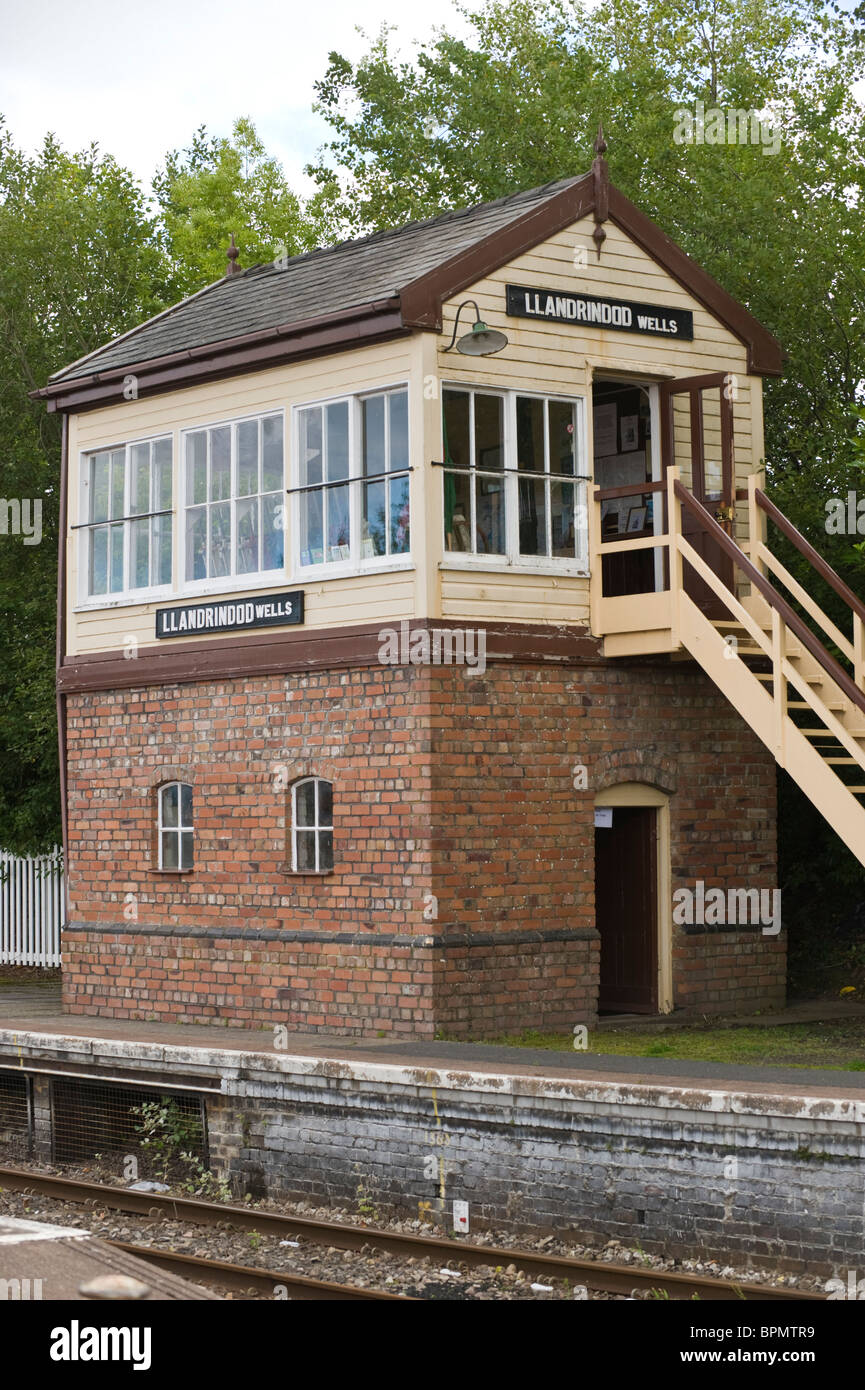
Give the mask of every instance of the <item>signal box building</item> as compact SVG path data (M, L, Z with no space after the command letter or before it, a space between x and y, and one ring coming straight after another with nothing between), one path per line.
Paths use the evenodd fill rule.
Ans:
M529 1028L570 1029L603 1013L725 1012L779 1005L784 1000L785 936L776 905L776 762L787 768L860 858L865 852L861 604L846 589L853 631L816 634L822 610L789 586L764 542L769 524L796 534L763 493L762 378L780 373L783 355L771 335L609 182L602 148L589 174L292 259L241 270L233 258L224 279L57 374L40 393L65 422L58 668L69 910L64 942L64 1006L74 1014L399 1036L480 1036Z

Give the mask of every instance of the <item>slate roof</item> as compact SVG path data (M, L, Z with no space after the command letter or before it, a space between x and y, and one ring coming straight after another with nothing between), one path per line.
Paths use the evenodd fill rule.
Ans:
M437 217L290 258L283 269L267 263L223 279L50 377L51 384L70 381L104 371L147 362L173 353L341 311L399 295L401 289L579 180L571 177L467 209L447 212Z

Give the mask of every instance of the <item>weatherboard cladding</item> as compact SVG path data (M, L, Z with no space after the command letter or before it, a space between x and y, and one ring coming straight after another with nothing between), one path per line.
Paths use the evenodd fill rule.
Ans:
M469 209L445 213L437 218L290 258L283 269L269 263L221 280L202 293L184 301L163 316L52 376L52 384L151 360L193 348L334 313L398 295L404 287L579 180L571 177Z

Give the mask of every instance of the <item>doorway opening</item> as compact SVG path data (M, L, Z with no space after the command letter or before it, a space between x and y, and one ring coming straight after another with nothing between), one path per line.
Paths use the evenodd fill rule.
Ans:
M615 489L621 494L601 502L601 546L629 538L633 541L663 532L663 510L661 494L641 491L641 485L661 479L660 437L657 388L640 382L595 376L592 387L594 484L601 490ZM622 549L602 557L602 584L605 597L652 592L663 587L663 553L653 548Z
M595 808L595 886L596 924L600 937L599 1013L668 1013L672 1008L672 972L669 837L669 799L653 787L623 783L598 795Z

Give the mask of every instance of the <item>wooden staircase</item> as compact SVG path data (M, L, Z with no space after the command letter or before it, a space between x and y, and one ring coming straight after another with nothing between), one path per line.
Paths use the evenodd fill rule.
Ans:
M665 591L628 597L628 618L622 598L598 599L593 616L604 638L605 655L614 656L653 651L687 654L695 659L864 866L865 857L865 607L751 479L748 496L750 537L747 554L681 483L677 468L667 474L667 531L649 542L667 551L669 584ZM852 638L846 636L769 550L764 538L764 518L772 520L848 606L852 620ZM718 577L683 533L682 518L688 511L733 563L733 583ZM695 574L711 589L727 616L710 618L688 592L686 577ZM791 604L791 598L821 631L822 639Z

